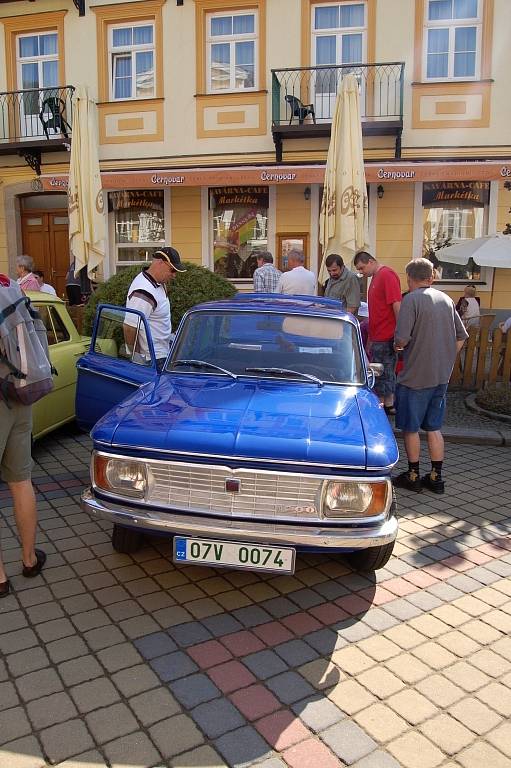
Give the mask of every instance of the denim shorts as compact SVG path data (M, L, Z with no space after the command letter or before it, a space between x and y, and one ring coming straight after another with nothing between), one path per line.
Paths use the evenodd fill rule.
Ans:
M394 349L394 342L391 340L381 342L377 341L371 342L370 349L370 358L371 362L383 364L383 371L382 375L376 378L373 390L378 396L383 397L394 394L396 383L395 369L397 360L397 355Z
M413 389L397 383L395 400L396 412L395 424L397 428L405 432L415 433L422 429L426 431L437 431L441 429L445 413L447 384L443 384L432 388Z

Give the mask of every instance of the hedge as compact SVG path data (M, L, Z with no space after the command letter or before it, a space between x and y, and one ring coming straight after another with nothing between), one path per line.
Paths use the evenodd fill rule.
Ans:
M236 292L235 288L224 278L201 266L188 262L183 262L187 272L178 274L170 284L169 294L172 310L172 329L176 330L181 319L187 310L201 302L233 297ZM82 334L91 336L94 319L97 304L105 303L124 306L126 302L127 292L130 285L135 276L139 273L144 265L135 265L119 272L98 287L90 299L85 309Z

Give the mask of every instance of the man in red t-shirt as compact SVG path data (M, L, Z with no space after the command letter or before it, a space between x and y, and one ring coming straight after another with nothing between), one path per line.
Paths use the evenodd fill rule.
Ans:
M383 364L384 370L382 376L376 379L374 388L385 408L386 413L390 415L395 414L394 404L396 355L394 348L394 336L401 300L401 289L399 277L396 272L389 267L382 265L370 254L364 251L360 251L355 255L354 264L356 270L366 277L372 277L368 292L369 322L369 345L371 361Z

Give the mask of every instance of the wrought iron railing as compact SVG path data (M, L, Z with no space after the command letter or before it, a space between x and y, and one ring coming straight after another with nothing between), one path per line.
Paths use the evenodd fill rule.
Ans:
M38 89L29 89L0 93L0 144L6 144L28 142L35 139L49 139L60 138L64 140L71 137L72 123L72 97L74 90L73 86Z
M288 69L272 70L272 121L274 126L289 124L330 123L333 115L336 97L340 82L346 74L351 73L357 77L360 87L362 119L374 121L392 121L403 120L403 90L404 62L392 62L390 63L329 65Z

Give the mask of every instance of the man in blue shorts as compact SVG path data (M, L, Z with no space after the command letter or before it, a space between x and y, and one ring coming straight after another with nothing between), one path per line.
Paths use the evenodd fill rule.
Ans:
M426 259L420 258L408 263L406 270L409 292L402 300L395 333L395 350L403 353L404 366L398 377L396 392L396 427L402 431L408 460L408 469L394 479L394 486L418 492L424 487L438 494L443 493L445 485L441 475L444 456L444 442L441 430L445 409L447 387L457 355L468 335L451 299L444 293L432 287L433 277L433 264ZM420 445L419 429L426 431L432 470L421 479L419 469Z

